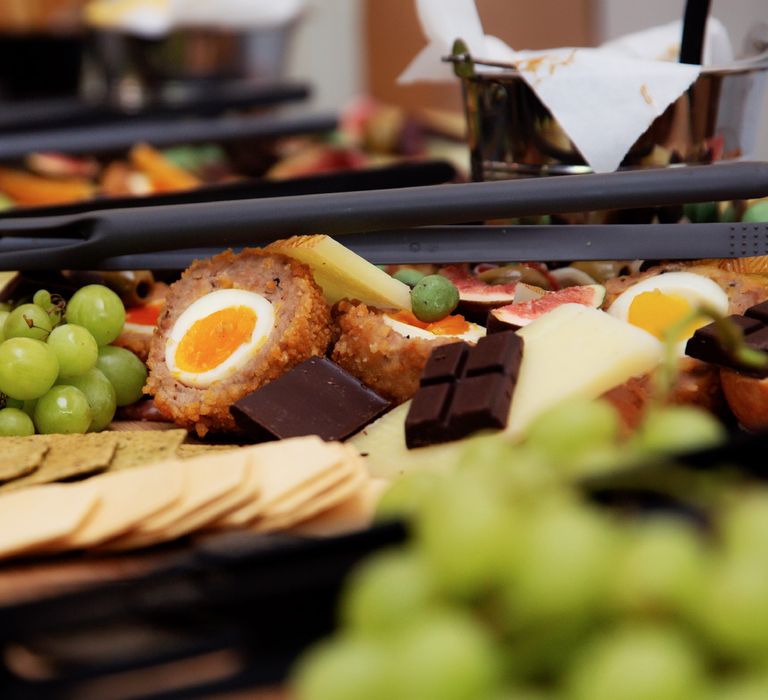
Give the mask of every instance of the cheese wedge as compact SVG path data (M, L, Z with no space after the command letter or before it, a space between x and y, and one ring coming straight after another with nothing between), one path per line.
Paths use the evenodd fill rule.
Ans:
M317 283L323 290L325 297L330 305L344 298L356 299L370 306L411 310L410 288L333 239L324 235L298 236L285 240L275 242L267 247L268 251L283 254L298 260L309 266Z
M661 362L663 351L662 343L648 333L598 310L575 304L567 304L557 308L517 332L524 338L523 359L511 406L506 432L518 438L539 414L561 401L570 398L595 398L632 377L650 372Z

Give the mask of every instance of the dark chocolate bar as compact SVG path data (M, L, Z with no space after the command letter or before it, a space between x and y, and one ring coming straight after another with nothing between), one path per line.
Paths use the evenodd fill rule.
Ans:
M761 378L768 376L768 367L758 368L742 365L721 343L716 325L714 322L696 330L694 334L688 341L686 345L686 354L691 357L709 363L735 370L748 375ZM751 349L768 352L768 302L763 302L746 310L744 315L729 315L728 320L740 327L744 335L744 342Z
M255 442L309 435L317 435L327 441L343 440L353 435L385 412L389 406L389 402L367 387L341 367L325 357L312 357L278 378L239 400L230 409L237 424Z
M502 332L482 338L475 347L465 343L454 343L440 346L432 352L425 366L420 382L420 388L413 399L406 418L405 433L407 447L413 448L460 439L482 429L501 429L505 427L522 357L523 339L514 332Z

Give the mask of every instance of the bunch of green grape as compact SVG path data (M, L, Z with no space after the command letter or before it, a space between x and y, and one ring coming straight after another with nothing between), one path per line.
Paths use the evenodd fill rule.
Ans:
M146 377L146 367L132 352L109 345L121 333L125 319L125 309L119 297L109 288L99 285L90 285L77 290L68 303L45 290L38 290L31 301L0 312L0 436L23 436L38 433L81 433L104 430L112 420L117 407L133 403L141 397Z
M380 515L407 518L412 535L407 545L375 555L354 572L342 598L340 631L305 655L295 670L293 682L298 700L433 700L758 700L768 698L768 488L734 491L713 509L711 528L676 514L644 513L634 518L587 501L564 475L596 468L611 449L646 457L713 443L723 437L719 424L707 414L690 408L663 407L651 411L634 437L622 439L614 409L601 402L572 402L553 409L533 425L527 443L514 447L498 437L479 437L467 442L460 468L450 473L414 472L395 484L380 503Z

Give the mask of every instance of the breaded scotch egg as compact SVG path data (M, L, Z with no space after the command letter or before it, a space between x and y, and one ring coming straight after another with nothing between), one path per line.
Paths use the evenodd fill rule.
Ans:
M461 316L449 317L433 324L421 323L408 312L377 309L355 301L343 300L334 306L333 312L340 334L334 346L332 359L365 384L390 401L401 403L411 398L417 391L421 374L432 350L439 345L461 341L474 343L485 334L485 329L478 325L467 322Z
M312 356L324 354L331 338L330 311L307 266L285 256L248 248L238 255L228 251L208 260L195 262L170 289L151 344L148 362L150 372L145 390L155 397L155 404L167 417L203 436L210 431L231 431L237 429L228 408L242 397Z

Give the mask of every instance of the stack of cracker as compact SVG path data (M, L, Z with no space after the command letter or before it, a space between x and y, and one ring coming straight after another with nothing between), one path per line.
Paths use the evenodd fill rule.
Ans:
M175 440L171 457L147 466L132 466L137 458L127 458L131 451L124 442L122 460L120 454L120 433L115 433L110 455L96 435L93 459L79 461L82 470L105 472L75 483L40 483L60 471L59 435L46 447L38 440L38 463L31 472L0 488L0 558L87 549L122 551L159 544L204 531L246 527L258 532L295 531L305 534L329 535L369 524L377 498L386 484L370 479L361 455L352 447L309 436L248 447L214 451L184 459L174 454L180 443L179 436L165 437L168 446ZM12 462L28 471L32 458Z

